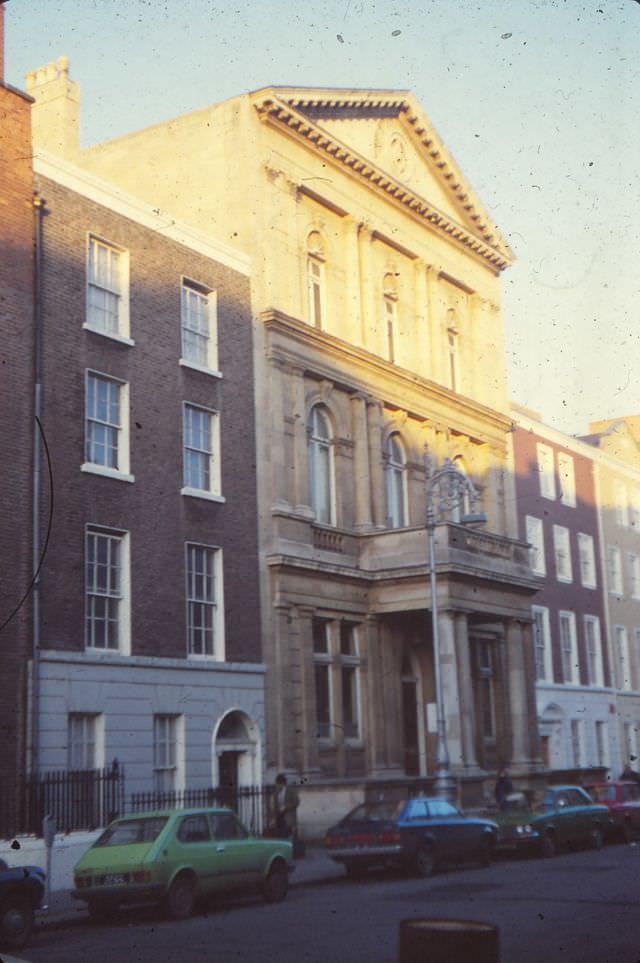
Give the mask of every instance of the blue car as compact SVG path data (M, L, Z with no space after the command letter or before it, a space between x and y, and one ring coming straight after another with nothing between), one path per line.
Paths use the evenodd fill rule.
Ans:
M335 861L344 865L346 873L350 876L358 876L375 866L387 866L405 869L420 877L430 876L436 867L448 863L462 863L472 861L484 866L491 862L498 827L488 819L466 817L453 805L440 798L418 797L409 800L365 803L355 808L326 833L325 846L329 856Z
M40 867L32 866L10 868L0 859L0 943L12 949L24 948L29 941L33 932L35 911L41 906L45 891L45 873Z

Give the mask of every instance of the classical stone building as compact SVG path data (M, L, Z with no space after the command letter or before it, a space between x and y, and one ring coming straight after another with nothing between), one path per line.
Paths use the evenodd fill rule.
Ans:
M307 794L309 819L322 824L321 786L330 786L337 811L372 778L430 775L434 766L434 686L424 489L434 470L448 457L476 484L488 525L471 531L449 515L437 525L437 566L444 694L451 758L466 800L496 766L507 765L524 776L539 766L529 603L538 583L530 570L527 546L518 537L508 439L509 425L499 277L512 255L414 97L402 91L263 89L86 150L79 150L76 88L70 81L47 77L46 71L29 76L37 141L199 229L229 239L251 256L256 374L263 650L267 668L268 767L289 770L319 789Z

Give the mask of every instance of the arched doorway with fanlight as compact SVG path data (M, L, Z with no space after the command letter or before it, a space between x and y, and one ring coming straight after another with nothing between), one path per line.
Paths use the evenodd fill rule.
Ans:
M220 802L237 811L241 808L238 803L239 797L245 795L241 790L260 786L262 781L262 751L259 727L242 709L229 709L218 721L213 731L212 750L212 783L217 789Z

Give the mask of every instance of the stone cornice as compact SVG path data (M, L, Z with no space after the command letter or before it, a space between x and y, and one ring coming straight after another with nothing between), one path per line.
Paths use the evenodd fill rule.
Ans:
M407 122L435 163L447 189L453 192L457 202L463 204L466 215L474 224L474 231L453 219L421 196L321 127L303 113L302 107L320 103L312 97L280 99L277 91L260 91L253 103L256 111L263 122L272 124L305 141L378 191L431 229L469 250L498 273L513 261L512 253L464 183L461 175L424 119L419 122L418 111L409 98L398 97L387 105L407 117ZM348 100L350 108L363 107L371 102L365 96ZM337 97L325 103L338 109L347 102Z
M370 396L374 385L379 393L381 400L390 407L399 407L418 419L447 423L449 427L479 443L495 444L495 432L505 438L513 421L506 415L461 395L454 394L447 388L391 363L368 351L279 311L271 309L261 313L260 317L266 329L283 335L301 347L299 351L279 345L270 348L270 357L275 361L287 360L298 364L315 377L326 378L352 392L362 392ZM406 397L399 401L399 394L408 390L419 393L439 410L427 412L428 401L423 407L406 408ZM310 363L309 352L310 346L328 358L326 364L316 359ZM349 382L344 378L345 362L350 374ZM341 361L339 375L333 361ZM484 437L479 435L480 425L487 433ZM397 393L389 390L389 386L397 386Z

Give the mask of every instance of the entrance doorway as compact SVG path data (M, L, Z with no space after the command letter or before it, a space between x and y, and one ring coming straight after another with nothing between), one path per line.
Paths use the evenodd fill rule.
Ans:
M421 776L420 757L420 734L419 711L420 702L419 691L419 680L410 655L405 652L401 670L402 720L402 732L405 775L410 776Z

